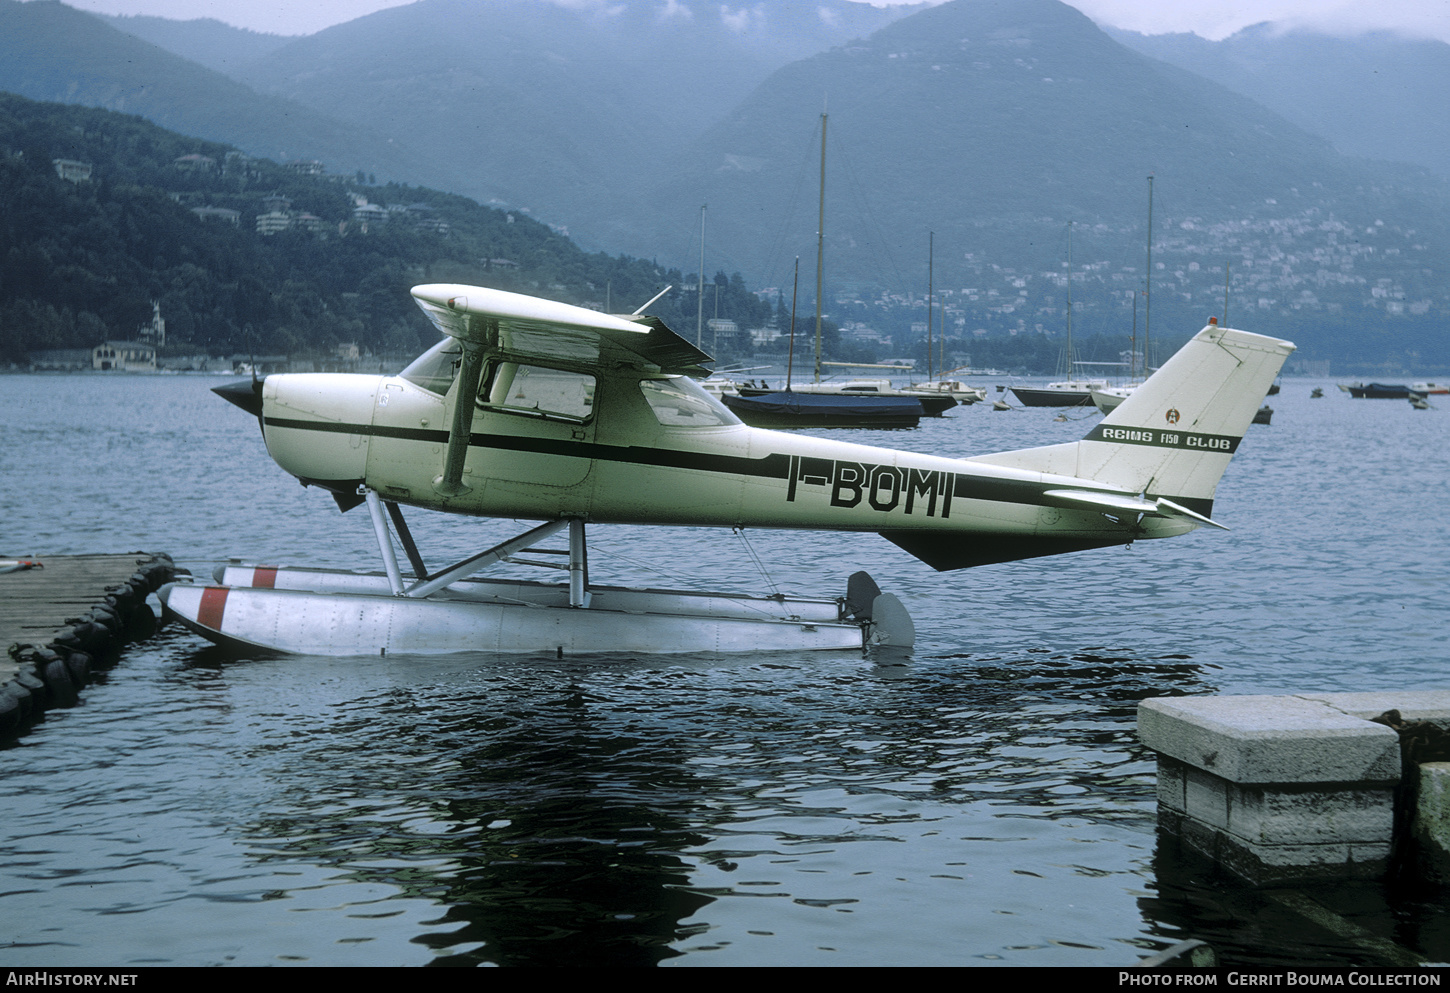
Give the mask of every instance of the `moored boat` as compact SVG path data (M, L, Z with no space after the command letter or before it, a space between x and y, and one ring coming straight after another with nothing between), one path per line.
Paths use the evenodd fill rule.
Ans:
M1071 379L1048 384L1044 387L1009 387L1022 405L1032 407L1064 407L1091 406L1093 402L1092 390L1108 390L1109 384L1106 379Z
M1412 391L1410 386L1403 384L1387 384L1373 382L1341 385L1341 388L1350 394L1352 398L1379 399L1407 399Z
M1132 392L1136 384L1123 386L1095 389L1091 390L1091 398L1094 405L1104 414L1109 413L1124 401Z
M858 379L837 383L830 382L808 383L790 386L790 391L794 393L851 397L864 399L881 398L913 399L919 402L924 416L940 416L950 409L958 405L958 400L948 393L928 393L895 388L886 379ZM778 392L765 388L753 388L742 386L736 390L741 396L756 397Z
M919 398L905 396L859 395L809 392L787 390L752 396L723 395L720 399L739 419L750 426L775 428L808 427L914 428L926 412Z
M985 401L987 397L986 390L969 386L959 380L943 380L920 383L913 383L901 388L901 392L917 395L934 396L950 396L963 406Z

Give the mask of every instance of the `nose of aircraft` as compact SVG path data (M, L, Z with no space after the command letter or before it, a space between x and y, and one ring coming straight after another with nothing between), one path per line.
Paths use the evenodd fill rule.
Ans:
M255 379L235 382L214 387L211 391L251 414L260 418L262 411L262 380Z

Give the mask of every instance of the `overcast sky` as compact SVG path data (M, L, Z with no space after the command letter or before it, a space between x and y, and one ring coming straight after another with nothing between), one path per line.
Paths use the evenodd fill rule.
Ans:
M1245 26L1268 20L1322 28L1339 34L1370 29L1391 29L1450 42L1450 0L1067 0L1072 5L1100 23L1148 33L1191 32L1217 40ZM397 0L65 0L69 5L86 10L114 14L146 14L182 20L208 17L257 31L288 35L309 34L386 7L403 5ZM715 1L733 9L753 5L759 0ZM556 0L562 3L586 5L606 0ZM773 2L807 3L811 0L769 0Z

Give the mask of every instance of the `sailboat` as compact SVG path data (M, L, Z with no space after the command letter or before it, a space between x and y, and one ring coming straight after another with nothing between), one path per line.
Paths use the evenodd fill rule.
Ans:
M820 190L816 287L815 338L815 382L797 390L792 387L795 332L795 288L793 292L790 344L786 390L754 395L721 396L722 402L744 422L750 426L775 428L806 427L915 428L927 411L920 399L894 390L885 393L879 389L849 391L820 382L821 356L822 292L827 114L821 114ZM798 258L796 264L796 285L798 289Z
M940 414L929 405L947 398L954 402L947 406L968 405L986 400L986 391L966 385L960 381L946 379L945 358L945 332L944 328L945 308L943 303L943 326L938 339L942 347L942 359L939 374L932 375L932 339L931 332L934 304L934 231L929 238L929 282L927 308L927 381L918 383L911 383L903 388L902 392L922 397L929 414Z
M1148 182L1147 268L1145 279L1145 318L1141 376L1135 376L1130 383L1116 387L1105 386L1092 391L1091 398L1094 405L1104 414L1108 414L1125 400L1149 375L1149 332L1151 320L1152 224L1153 200L1153 176L1149 175ZM1136 363L1137 357L1135 340L1131 357ZM1135 326L1134 340L1136 338L1136 295L1134 304Z
M1073 377L1076 364L1072 347L1071 252L1071 221L1068 228L1067 307L1066 363L1068 379L1048 384L1044 387L1011 387L1011 391L1024 406L1037 407L1071 407L1092 404L1092 390L1096 388L1106 389L1109 384L1105 379Z

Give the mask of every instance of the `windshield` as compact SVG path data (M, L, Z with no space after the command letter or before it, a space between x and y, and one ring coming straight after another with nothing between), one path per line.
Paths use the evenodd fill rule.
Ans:
M445 337L401 371L399 376L420 387L440 395L446 394L458 372L462 354L462 345L453 337Z

